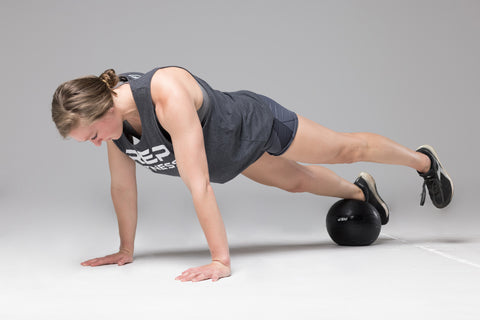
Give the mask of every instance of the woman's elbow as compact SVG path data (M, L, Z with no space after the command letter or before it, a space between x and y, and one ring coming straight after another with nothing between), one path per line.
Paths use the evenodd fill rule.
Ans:
M199 179L196 181L192 182L189 186L189 188L193 198L202 198L206 195L213 191L213 189L208 179Z

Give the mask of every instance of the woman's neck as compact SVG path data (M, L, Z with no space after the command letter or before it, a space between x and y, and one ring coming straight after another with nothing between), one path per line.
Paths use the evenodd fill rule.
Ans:
M129 84L124 84L113 91L117 93L113 98L114 105L117 109L123 120L127 120L128 121L139 117L138 110L135 103Z

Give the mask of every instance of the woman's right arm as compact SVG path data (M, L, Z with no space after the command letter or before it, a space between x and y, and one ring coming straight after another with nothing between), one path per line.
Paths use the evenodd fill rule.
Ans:
M136 172L135 162L117 148L117 147L112 141L108 141L107 144L109 165L111 177L111 195L117 218L120 238L120 248L118 253L99 258L89 260L82 263L85 266L96 266L108 264L115 264L122 265L133 261L134 244L137 221L137 195Z

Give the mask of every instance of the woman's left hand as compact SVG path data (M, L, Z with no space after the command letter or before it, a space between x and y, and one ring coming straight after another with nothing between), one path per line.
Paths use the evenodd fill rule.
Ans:
M213 261L210 264L199 267L189 269L185 271L179 276L174 279L179 280L183 282L189 281L196 282L205 280L212 279L212 281L217 281L221 278L231 276L231 270L230 266L224 264L219 261Z

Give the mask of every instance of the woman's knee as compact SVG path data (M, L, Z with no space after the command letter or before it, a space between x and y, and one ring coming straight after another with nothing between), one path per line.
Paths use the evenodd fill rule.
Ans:
M291 193L299 193L306 192L309 179L309 172L306 168L299 164L294 162L290 162L288 166L282 169L286 171L276 172L275 183L272 185L278 188Z
M369 143L367 135L363 133L338 133L343 136L343 142L340 148L339 152L337 156L337 161L340 163L352 163L361 161L364 159L368 149Z
M300 193L305 192L306 188L305 187L305 182L301 180L303 179L298 178L293 181L289 182L288 185L284 186L282 189L288 192L293 193Z
M296 174L289 179L282 188L284 190L291 193L300 193L307 192L309 183L312 178L311 174L307 168L299 164L296 164Z

